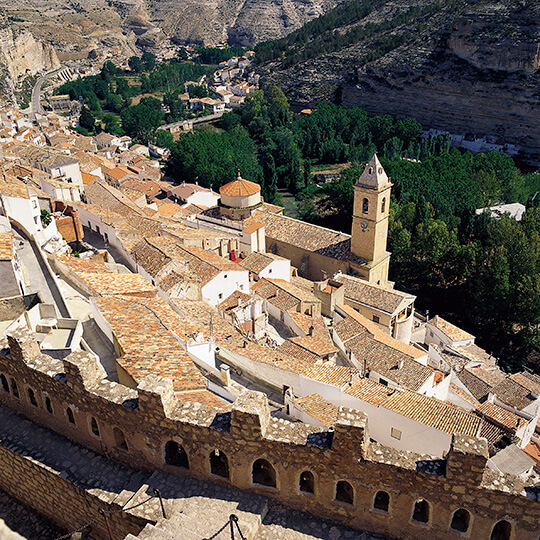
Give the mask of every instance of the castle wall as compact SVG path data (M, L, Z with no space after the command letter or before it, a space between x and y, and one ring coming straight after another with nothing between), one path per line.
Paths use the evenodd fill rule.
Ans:
M63 478L60 473L32 459L0 445L0 488L9 495L45 516L70 532L76 527L86 523L92 518L99 515L99 509L116 512L107 517L113 538L123 538L129 534L138 534L149 521L126 512L122 512L119 506L108 501L105 493L101 494L92 493ZM103 517L92 522L90 538L95 539L109 538L109 534L105 521Z
M74 352L62 362L43 356L28 332L20 329L9 338L9 351L4 348L0 354L0 375L17 382L19 397L0 389L0 402L27 417L93 450L134 468L149 470L160 469L181 474L188 474L263 494L290 506L357 527L408 539L431 537L443 540L457 538L456 533L449 530L453 512L462 507L471 513L470 529L466 536L480 540L489 538L493 526L500 519L507 519L513 526L512 540L537 540L540 512L539 493L512 476L486 470L488 456L486 440L455 436L447 459L432 461L417 454L405 453L370 442L366 416L358 411L343 408L332 433L270 417L266 396L258 393L246 393L235 402L231 414L197 404L183 404L175 400L171 381L150 375L134 390L102 379L93 357L81 352ZM261 458L269 461L276 471L276 488L266 487L252 482L252 463ZM164 463L164 446L171 439L182 445L189 459L189 471ZM230 478L226 480L210 473L209 454L216 449L229 457ZM355 492L352 504L335 500L337 481L348 481ZM412 519L414 503L422 498L430 504L428 523L418 523ZM299 475L307 469L313 473L315 480L314 494L299 492ZM373 509L373 499L380 489L389 494L390 504L387 512ZM92 435L89 425L93 416L100 427L100 437ZM37 399L37 407L31 404L27 390L31 387ZM50 399L52 413L47 411L45 397ZM76 423L69 422L68 406ZM0 474L4 481L7 474L2 467Z

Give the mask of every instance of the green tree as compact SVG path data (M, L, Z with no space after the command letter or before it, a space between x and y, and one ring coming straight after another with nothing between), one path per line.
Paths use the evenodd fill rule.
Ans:
M174 138L170 131L158 129L155 134L154 141L157 146L164 148L171 148L174 143Z
M129 58L128 63L131 70L137 73L139 73L144 70L143 69L143 63L140 57L136 56L133 56Z
M81 128L87 129L89 131L94 131L95 127L95 118L88 108L86 106L82 106L81 112L79 120L79 124Z

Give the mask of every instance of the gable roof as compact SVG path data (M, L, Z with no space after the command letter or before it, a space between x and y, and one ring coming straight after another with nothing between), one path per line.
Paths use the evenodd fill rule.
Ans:
M323 398L318 394L312 394L296 400L296 404L305 412L314 418L318 420L327 427L333 426L337 420L339 408Z
M452 341L461 341L465 340L474 339L473 335L463 330L449 322L437 315L428 321L428 324L438 329L439 330Z

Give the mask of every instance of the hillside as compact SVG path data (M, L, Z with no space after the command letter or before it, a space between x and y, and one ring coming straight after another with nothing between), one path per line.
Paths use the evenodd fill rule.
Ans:
M456 0L444 3L431 0L368 0L345 3L283 39L259 45L257 50L266 82L283 88L293 103L306 104L321 98L332 98L346 105L357 105L374 114L392 114L398 117L413 116L426 127L493 137L497 142L517 144L529 160L540 162L540 133L537 128L540 120L540 4L533 0L512 1Z

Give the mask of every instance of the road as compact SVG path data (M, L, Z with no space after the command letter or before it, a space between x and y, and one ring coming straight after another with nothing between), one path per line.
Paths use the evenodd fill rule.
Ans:
M54 75L59 71L65 68L67 66L61 65L60 67L53 71L39 78L33 88L32 93L31 100L32 114L35 115L36 113L43 114L43 109L41 106L41 88L44 82L48 79Z

